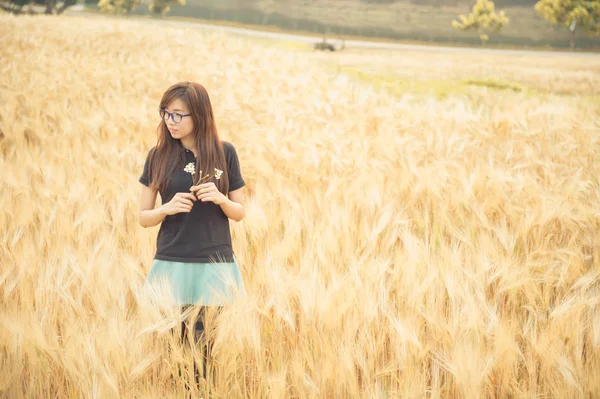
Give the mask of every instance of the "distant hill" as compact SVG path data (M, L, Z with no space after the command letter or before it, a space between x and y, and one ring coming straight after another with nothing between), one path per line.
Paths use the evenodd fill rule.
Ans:
M474 0L361 0L360 3L370 4L377 5L375 4L386 5L392 5L396 3L410 3L425 6L455 6L460 5L470 7L477 1ZM538 0L501 0L499 1L495 1L496 7L500 8L510 6L522 6L526 7L533 6Z
M200 18L207 20L217 20L232 21L242 24L271 26L291 31L303 31L317 34L348 35L445 43L461 43L479 45L479 39L476 33L462 32L452 28L451 23L460 14L469 12L476 0L326 0L322 1L302 0L220 0L216 2L212 0L187 0L186 6L173 6L168 15ZM556 28L538 16L534 8L536 1L526 0L500 0L496 2L496 10L504 10L511 21L500 34L490 35L489 46L498 45L543 46L565 48L569 46L569 31ZM583 48L600 47L600 37L586 36L580 33L577 40L577 46ZM148 14L147 7L141 6L133 12L139 14Z

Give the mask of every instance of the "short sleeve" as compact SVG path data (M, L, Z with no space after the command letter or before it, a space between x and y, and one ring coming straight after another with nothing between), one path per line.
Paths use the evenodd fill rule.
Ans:
M230 143L225 143L225 148L228 150L226 158L227 158L228 173L229 179L229 191L233 191L245 186L245 182L242 176L240 166L239 159L235 147Z
M150 158L152 153L154 149L154 146L148 153L148 154L145 161L143 169L142 174L139 179L139 182L149 187L150 185L151 180L151 176L149 174L149 168Z

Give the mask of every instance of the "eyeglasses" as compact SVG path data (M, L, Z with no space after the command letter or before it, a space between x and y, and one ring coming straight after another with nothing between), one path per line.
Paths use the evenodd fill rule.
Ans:
M170 113L166 110L160 108L159 113L162 119L166 122L168 122L169 118L175 123L178 123L182 121L183 117L190 116L191 114Z

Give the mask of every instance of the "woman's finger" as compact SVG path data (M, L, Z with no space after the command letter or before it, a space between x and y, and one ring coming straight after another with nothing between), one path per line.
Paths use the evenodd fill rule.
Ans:
M176 200L179 201L188 201L195 200L194 195L195 194L187 193L179 193L177 194L176 195Z
M195 199L194 194L190 193L182 193L182 196L191 200L194 200Z

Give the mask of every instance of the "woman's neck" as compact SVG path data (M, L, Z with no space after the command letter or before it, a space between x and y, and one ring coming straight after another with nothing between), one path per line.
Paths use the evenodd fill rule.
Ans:
M193 140L188 141L188 140L185 141L181 139L180 142L182 146L186 149L190 150L190 151L194 149L194 144Z

